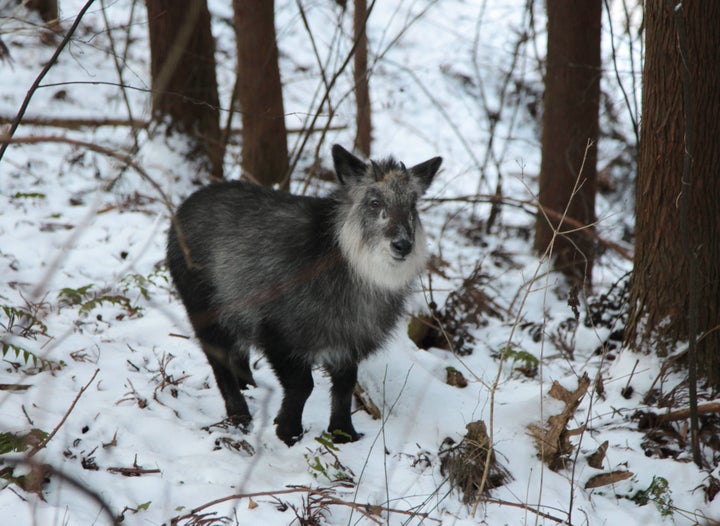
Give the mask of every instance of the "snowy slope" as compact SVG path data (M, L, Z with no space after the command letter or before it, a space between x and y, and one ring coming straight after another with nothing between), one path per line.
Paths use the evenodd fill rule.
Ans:
M400 326L385 349L362 364L359 381L383 414L379 421L359 409L353 419L363 439L331 450L316 439L326 427L329 409L328 381L319 370L304 415L305 437L291 449L275 438L272 420L280 404L280 389L265 359L254 355L256 386L247 395L255 423L248 434L214 425L225 417L222 400L163 266L164 240L170 213L154 187L116 158L72 144L42 141L9 146L0 166L0 322L7 331L3 341L12 343L0 368L0 433L26 434L33 428L56 433L32 460L53 467L40 493L11 482L0 491L1 524L111 524L97 497L127 524L350 524L589 524L709 524L720 519L720 502L706 501L704 488L720 473L699 470L683 452L677 460L650 455L633 415L660 372L660 360L614 350L596 353L613 329L576 321L560 282L531 251L532 213L506 205L489 235L484 228L490 206L451 198L495 192L499 180L505 196L530 201L539 165L539 132L532 114L541 90L538 56L544 49L541 5L530 18L522 1L415 0L377 3L368 23L372 57L376 57L371 80L375 156L392 154L411 164L442 154L445 164L429 195L422 208L437 272L424 276L407 313L427 313L430 298L440 305L478 265L498 316L484 315L485 324L472 330L474 352L463 357L439 348L418 349ZM28 117L127 118L100 1L90 9L75 36L30 101ZM464 504L441 472L438 452L447 436L459 442L468 423L482 418L491 428L496 456L513 478L476 507ZM277 25L289 128L298 128L316 111L321 74L295 1L277 0ZM1 9L0 34L14 60L0 64L0 116L14 116L27 91L55 47L39 43L36 17L7 2ZM123 72L133 118L149 118L148 48L144 5L127 0L104 3L116 50L129 45ZM554 380L574 391L583 372L593 381L567 427L586 429L571 438L574 462L555 473L540 461L527 425L542 423L565 406L547 394ZM183 146L141 130L135 160L176 204L192 190L193 168L177 153ZM328 73L336 70L350 48L351 17L329 2L301 2ZM211 1L222 105L226 109L233 81L234 48L230 2ZM15 137L56 136L93 143L114 151L129 151L134 141L127 127L63 130L22 124ZM352 144L353 106L350 69L340 76L331 97L339 130L329 132L319 151L327 167L331 143ZM619 243L632 214L632 195L620 192L600 199L601 234ZM629 262L610 250L597 263L595 290L603 292L631 267ZM538 374L525 376L514 359L498 360L503 347L536 359ZM320 134L314 134L299 165L293 189L300 192ZM584 486L594 475L629 470L630 478L591 490ZM20 451L0 457L16 467L3 478L18 478L33 470ZM670 485L643 506L636 497L661 477ZM62 0L63 27L68 28L84 2ZM591 467L586 458L606 440L610 444L601 469ZM446 367L460 370L469 382L465 389L446 384ZM226 175L237 177L238 145L228 151ZM602 163L613 159L622 146L608 141L602 146ZM605 88L614 104L622 100L609 74ZM666 392L682 379L673 372L662 377ZM312 184L309 192L324 192L326 186ZM634 390L627 399L621 391L629 384ZM520 37L536 28L535 40Z

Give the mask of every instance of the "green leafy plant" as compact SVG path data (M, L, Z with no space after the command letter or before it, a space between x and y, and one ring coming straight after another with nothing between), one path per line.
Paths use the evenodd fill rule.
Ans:
M19 307L8 305L0 305L0 328L4 329L6 335L0 338L0 351L3 357L14 354L14 358L21 358L26 366L31 364L41 370L57 370L64 366L64 362L58 362L40 357L34 352L14 341L22 338L32 340L36 340L39 335L47 336L48 327L40 318L40 314L47 304L43 302L31 303L26 301L26 307Z
M46 194L38 192L16 192L13 196L14 199L21 199L25 198L32 199L42 199L46 198Z
M93 285L89 284L75 289L71 288L62 288L58 294L58 299L62 306L69 306L80 305L90 297L92 293L90 291Z
M0 351L2 352L2 356L5 357L12 351L16 358L22 358L25 365L29 365L31 361L34 367L38 367L40 371L51 370L58 370L65 366L65 362L61 361L48 360L39 356L33 352L15 344L0 340Z
M28 492L35 493L43 498L42 493L43 485L48 478L48 474L42 465L31 465L31 469L27 470L23 470L22 474L16 475L15 470L15 466L11 464L0 468L0 480L4 480L8 484L13 484ZM49 435L44 431L37 428L32 428L28 433L14 433L6 432L0 433L0 455L12 453L22 453L43 443ZM4 464L0 459L0 465Z
M5 432L0 433L0 455L11 453L20 453L25 451L30 447L41 443L47 438L48 433L35 427L25 434Z
M117 518L117 524L124 522L126 513L130 512L133 514L137 514L142 511L146 511L150 508L152 501L149 501L139 504L135 507L127 506L124 507L120 514Z
M5 317L4 321L0 322L0 326L8 333L13 333L26 338L33 338L40 334L47 334L47 326L38 318L38 314L41 304L37 304L26 308L7 305L0 306Z
M129 316L137 316L143 308L132 304L131 300L125 295L121 294L112 294L93 290L93 285L89 284L78 288L62 288L58 294L58 299L61 306L80 306L79 310L79 314L87 315L94 309L106 304L116 305L126 311Z
M340 450L332 441L333 435L324 431L319 437L315 437L315 441L319 443L320 447L313 451L309 451L304 455L313 476L316 480L323 478L331 482L339 482L354 483L354 474L351 469L341 463L336 453Z
M115 295L108 294L95 297L83 303L79 310L79 314L88 314L94 309L106 304L109 304L121 307L124 310L132 317L138 315L142 308L141 306L132 305L130 299L122 295Z
M503 357L507 360L511 361L514 368L526 376L531 378L536 376L538 371L539 361L537 357L527 351L510 347L502 347L497 354L493 357L498 358Z
M120 288L124 294L128 295L137 290L141 296L146 300L150 298L149 289L152 287L158 287L160 281L167 285L169 282L166 268L158 268L147 276L136 273L126 275L120 282Z
M672 516L674 507L668 481L663 477L657 476L653 476L651 483L646 489L637 491L634 495L627 498L640 506L647 505L650 501L654 502L661 515L664 517Z

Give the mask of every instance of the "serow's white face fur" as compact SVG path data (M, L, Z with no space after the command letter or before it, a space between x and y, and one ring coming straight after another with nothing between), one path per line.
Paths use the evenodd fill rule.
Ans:
M340 221L338 241L342 254L358 277L382 289L397 290L407 287L424 269L427 257L426 242L416 205L418 198L424 194L443 161L439 156L407 169L404 165L390 158L382 161L365 163L336 144L332 150L336 173L343 188L339 193L343 207L339 216Z

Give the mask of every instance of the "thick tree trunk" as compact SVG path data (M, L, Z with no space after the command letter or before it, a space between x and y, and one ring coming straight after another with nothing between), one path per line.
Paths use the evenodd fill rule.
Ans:
M545 252L553 238L553 229L558 229L559 219L557 215L567 211L567 216L586 226L595 222L596 170L598 127L599 91L601 72L600 41L601 15L601 0L547 0L548 28L547 61L545 84L539 200L542 207L550 210L549 222L541 212L537 217L534 246L539 253ZM576 284L590 286L594 256L594 245L591 238L580 231L556 237L553 247L554 264ZM571 230L570 225L559 225L559 231Z
M244 174L259 183L267 185L279 184L288 187L288 152L281 82L278 61L278 52L274 22L274 0L233 0L238 60L238 101L242 115L242 166Z
M646 4L646 51L643 81L642 113L637 185L635 266L631 282L630 301L631 312L625 340L631 348L665 354L679 341L689 337L690 291L694 293L697 303L695 322L700 338L697 348L698 369L715 389L720 389L720 96L720 1L682 2L686 38L687 76L683 72L677 29L672 8L667 2L655 0ZM683 199L687 199L687 228L683 229L682 213ZM688 174L684 173L684 157L686 148L691 158ZM688 106L684 105L683 87L689 79ZM689 111L691 127L687 130L684 109Z
M207 162L208 170L214 178L222 179L222 162L224 149L220 140L218 96L214 54L215 45L210 26L210 16L205 1L191 0L146 0L148 15L151 53L152 99L152 111L154 119L167 121L169 133L176 131L186 134L195 142L191 156L201 156L201 162Z
M49 26L55 28L59 27L59 21L58 0L27 0L25 4L28 8L38 11L38 12L45 23Z
M371 139L371 110L369 90L369 80L367 66L368 59L367 54L368 43L366 30L367 10L367 0L354 0L354 37L357 42L354 57L354 76L356 103L356 129L355 148L366 157L370 157Z

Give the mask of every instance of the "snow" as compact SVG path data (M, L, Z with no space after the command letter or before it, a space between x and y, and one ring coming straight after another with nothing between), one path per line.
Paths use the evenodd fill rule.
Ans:
M595 353L612 329L576 323L560 278L531 252L532 214L506 205L490 235L483 229L490 205L458 201L422 203L430 251L442 261L441 272L423 276L408 313L427 312L430 298L439 305L479 263L488 280L484 290L503 311L474 332L473 354L463 357L441 349L418 350L399 326L386 348L360 365L359 381L383 414L379 421L360 409L353 418L364 438L329 451L317 440L328 422L329 383L319 370L304 415L305 437L291 449L276 438L272 422L282 395L269 365L259 354L252 357L257 386L246 394L254 420L250 433L213 426L225 417L223 402L162 264L169 211L153 186L117 159L68 144L41 142L9 147L0 165L0 306L25 309L47 328L20 318L3 339L62 366L42 370L9 350L0 367L0 384L28 386L27 390L0 390L0 432L26 433L33 428L57 432L32 460L53 467L41 495L8 483L0 492L2 524L111 524L91 490L128 524L197 524L201 513L214 524L301 524L297 516L320 495L327 500L320 524L556 524L692 524L720 520L720 502L705 502L703 487L720 474L698 469L684 452L678 461L645 455L644 435L631 418L660 372L661 358L624 352ZM531 20L520 0L504 2L407 0L376 3L368 25L371 47L374 156L394 155L410 165L441 154L445 163L428 197L447 198L494 192L499 180L505 195L530 201L539 167L539 132L536 120L524 109L542 89L536 54L544 49L544 20L539 4ZM29 104L29 117L127 117L100 4L95 4ZM497 458L513 477L476 507L463 504L440 470L438 452L446 436L459 442L467 424L481 418L489 425ZM321 75L295 1L277 0L276 9L288 127L297 128L318 109ZM0 33L14 60L0 64L0 115L13 116L54 47L39 42L36 16L13 4L3 6ZM565 406L547 395L553 380L573 391L583 371L604 382L604 398L591 387L568 426L587 430L572 438L574 463L556 473L539 460L527 425L544 423ZM149 119L148 49L145 8L129 0L104 3L117 47L131 37L124 73L134 118ZM181 141L141 130L135 160L176 205L192 190L196 171L183 157ZM327 73L335 72L351 47L351 17L332 2L302 2ZM211 1L222 106L226 109L233 81L234 48L229 2ZM327 167L330 143L352 145L354 112L350 68L339 77L331 98L339 131L329 131L319 152ZM15 137L54 135L92 142L117 151L131 149L134 140L126 127L65 130L21 125ZM632 223L632 196L622 192L599 199L601 235L622 243L622 225ZM608 251L596 262L595 289L601 293L630 268L630 263ZM641 507L629 498L650 486L655 476L668 480L673 509L667 517L653 501ZM528 91L503 99L502 88L522 31L535 37L522 44L513 79L523 81ZM510 358L500 362L496 356L507 346L538 358L538 375L526 378ZM632 478L595 489L584 489L591 476L617 470L631 470ZM313 134L292 187L299 192L318 137ZM84 1L61 1L64 28L68 28ZM602 471L591 467L586 458L607 440L609 445ZM445 383L448 365L462 372L470 384L464 390ZM239 148L232 145L225 160L227 177L238 177ZM608 140L601 147L601 164L610 161L622 145ZM623 99L610 72L602 80L614 103ZM62 290L89 286L86 296L74 304ZM618 54L637 44L618 34ZM352 485L330 480L338 469L352 478ZM621 70L628 84L633 73L624 54ZM663 379L668 390L682 380L672 372ZM21 461L12 472L16 478L32 469ZM254 497L230 498L188 514L214 500L243 494ZM0 462L23 459L22 453L9 453ZM310 192L326 192L326 185L313 183ZM627 384L634 390L628 399L620 393ZM131 477L111 468L141 471ZM81 306L93 297L101 300L86 309ZM371 512L365 504L393 510ZM621 125L630 136L629 121L624 116ZM494 125L487 110L500 116ZM11 324L3 310L0 323ZM318 122L327 122L327 107Z

